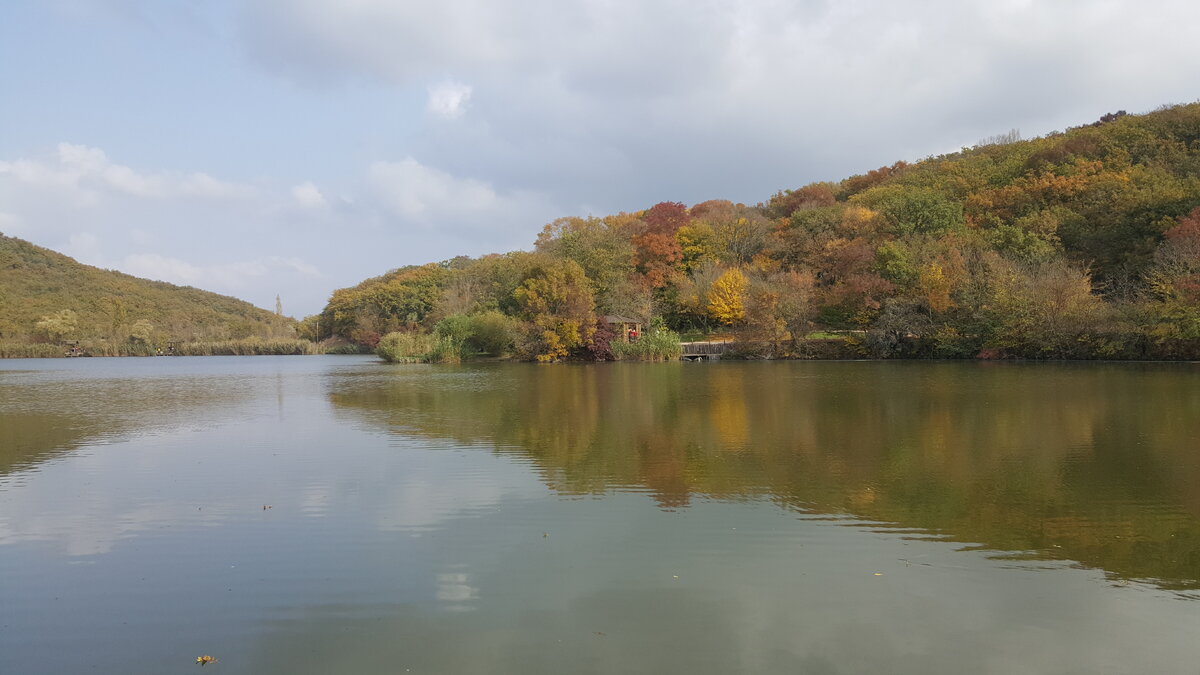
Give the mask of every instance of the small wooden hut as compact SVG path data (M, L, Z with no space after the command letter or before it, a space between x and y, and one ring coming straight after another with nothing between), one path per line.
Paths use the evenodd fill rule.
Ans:
M616 315L606 315L601 317L601 321L609 326L614 333L621 341L626 342L636 341L642 334L643 324L636 319L628 317Z

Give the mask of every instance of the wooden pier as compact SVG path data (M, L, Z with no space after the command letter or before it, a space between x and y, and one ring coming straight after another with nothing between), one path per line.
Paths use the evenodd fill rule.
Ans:
M715 360L719 359L736 343L729 341L721 341L719 342L687 342L681 343L681 359L688 361Z

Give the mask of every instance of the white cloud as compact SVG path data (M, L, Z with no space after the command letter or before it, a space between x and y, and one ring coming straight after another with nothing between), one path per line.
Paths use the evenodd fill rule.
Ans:
M372 196L389 214L406 222L428 227L437 226L444 230L474 230L501 229L518 232L523 240L528 240L541 224L549 220L557 210L544 196L526 191L498 192L490 183L472 178L460 178L441 170L424 165L409 157L399 161L375 161L368 169L367 180Z
M1200 53L1192 48L1191 27L1200 23L1200 4L1183 0L1150 1L1078 0L1050 3L1009 0L830 2L826 0L716 0L698 5L680 0L531 0L515 12L511 4L477 0L407 3L373 0L336 4L307 0L258 0L243 14L241 36L249 54L270 70L317 86L372 80L411 90L449 74L470 85L470 115L461 115L466 99L449 82L429 89L425 107L431 116L463 118L464 123L423 135L403 152L436 160L454 173L529 186L561 203L596 203L605 209L642 207L662 199L701 200L718 196L753 201L809 180L836 179L895 161L951 150L1017 126L1028 136L1093 120L1112 109L1144 110L1197 96L1190 82L1200 81Z
M0 233L5 232L10 234L21 229L22 220L17 215L5 212L0 212Z
M136 276L223 292L242 292L282 271L286 271L308 277L319 278L323 276L317 267L300 259L275 256L269 256L247 260L213 264L197 264L180 259L155 253L142 253L125 256L119 269Z
M219 180L205 173L193 173L179 179L177 187L173 186L177 194L182 196L217 199L240 199L254 196L258 190L248 185ZM165 196L170 196L169 192Z
M448 211L481 211L493 208L498 198L490 185L474 179L458 179L448 173L423 165L411 157L397 162L377 161L370 165L368 176L371 185L381 202L396 214L414 220L426 222Z
M309 181L291 187L291 194L295 201L302 207L315 209L327 206L327 201L317 186Z
M93 257L96 253L99 247L99 240L97 236L89 232L78 232L70 235L68 239L68 245L62 252L77 259L88 259Z
M429 87L427 110L434 115L447 119L456 119L462 117L472 94L472 86L453 81L445 81Z
M256 189L247 185L219 180L205 173L178 173L170 172L144 173L127 166L111 162L104 151L99 148L60 142L53 157L38 159L22 158L10 161L0 162L0 174L6 174L22 184L37 189L55 190L81 204L94 205L102 195L123 195L156 200L183 198L222 199L241 199L253 196Z
M207 275L197 266L182 260L153 253L145 253L126 256L120 269L132 275L157 280L183 285L196 285Z

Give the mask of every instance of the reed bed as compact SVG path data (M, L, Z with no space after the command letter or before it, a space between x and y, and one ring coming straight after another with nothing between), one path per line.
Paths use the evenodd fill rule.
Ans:
M459 341L449 337L415 332L394 332L386 335L380 340L376 353L386 361L394 363L458 363L462 362L463 344Z
M318 344L305 340L273 340L248 339L244 340L190 342L175 345L173 350L148 344L129 343L111 344L104 342L91 343L83 341L80 345L82 353L78 356L118 357L169 355L189 356L240 355L312 355L324 353ZM68 346L39 343L0 343L0 358L57 358L67 356Z
M65 356L65 348L59 345L47 344L12 343L0 343L0 358L52 358Z
M682 349L678 334L668 330L651 330L639 339L633 342L611 341L610 346L613 353L617 360L632 361L667 361L679 359L682 353Z
M306 340L249 340L216 341L183 343L174 347L173 355L184 356L206 356L229 355L239 356L258 355L313 355L322 353L317 344Z

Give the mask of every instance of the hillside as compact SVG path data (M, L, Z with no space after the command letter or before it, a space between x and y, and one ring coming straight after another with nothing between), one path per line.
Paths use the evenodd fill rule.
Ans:
M54 342L71 339L113 345L134 342L160 345L168 341L216 340L251 337L286 337L294 336L293 321L237 299L197 289L148 280L79 263L71 258L20 239L0 235L0 343Z
M386 332L430 333L467 346L475 317L500 315L509 321L510 351L526 358L607 357L609 337L597 317L620 314L682 331L731 331L765 346L762 355L802 355L801 339L815 329L851 330L860 353L880 357L1200 358L1200 104L1168 106L1144 115L1110 114L1093 123L1027 141L1006 133L962 151L911 163L902 161L836 182L821 182L779 192L755 207L716 199L691 206L665 201L643 211L602 217L562 218L544 227L534 250L399 269L335 293L321 316L308 318L303 329L322 338L335 334L371 346Z

